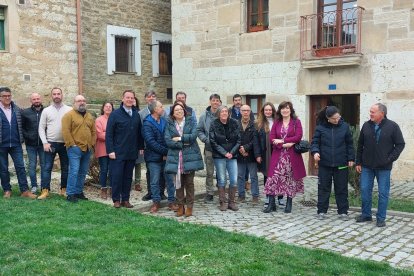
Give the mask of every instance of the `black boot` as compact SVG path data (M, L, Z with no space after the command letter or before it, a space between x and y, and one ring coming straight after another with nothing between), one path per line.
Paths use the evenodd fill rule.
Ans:
M275 196L268 195L270 196L268 196L269 202L269 203L266 208L263 209L264 214L265 213L269 213L273 211L277 211L277 208L275 202Z
M287 213L291 213L292 209L292 199L291 197L287 197L286 205L285 210L284 212Z

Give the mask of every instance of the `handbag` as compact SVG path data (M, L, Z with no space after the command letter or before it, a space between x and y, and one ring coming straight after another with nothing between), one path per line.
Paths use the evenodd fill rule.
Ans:
M294 147L294 151L297 153L302 154L308 152L310 149L310 143L306 140L301 140L300 142L295 144Z
M302 154L308 152L310 149L310 143L306 140L301 140L301 141L295 144L294 147L294 151L299 154ZM294 127L294 131L296 134L296 119L295 122Z

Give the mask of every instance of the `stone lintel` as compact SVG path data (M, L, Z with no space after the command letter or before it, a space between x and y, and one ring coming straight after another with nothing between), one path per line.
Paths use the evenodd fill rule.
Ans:
M362 59L363 55L361 54L354 54L350 55L342 56L329 57L310 59L308 60L304 60L300 63L302 64L302 68L307 69L313 69L329 67L355 66L359 66L362 62Z

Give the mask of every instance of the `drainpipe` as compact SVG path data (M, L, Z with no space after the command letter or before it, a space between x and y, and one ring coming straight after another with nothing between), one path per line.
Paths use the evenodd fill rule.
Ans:
M78 94L83 94L83 64L82 53L81 32L81 5L80 0L76 0L76 11L77 31L77 48L78 60L77 64L78 70Z

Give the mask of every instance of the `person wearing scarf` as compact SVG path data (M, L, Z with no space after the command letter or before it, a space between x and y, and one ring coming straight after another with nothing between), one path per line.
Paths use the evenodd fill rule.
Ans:
M170 113L165 130L165 139L168 149L165 172L172 175L174 182L178 207L177 214L178 217L185 215L187 217L192 216L193 212L194 194L194 179L195 171L204 169L204 165L199 146L197 143L197 133L196 126L191 115L187 116L187 112L184 106L181 102L176 102L171 108ZM186 209L184 206L186 203Z

